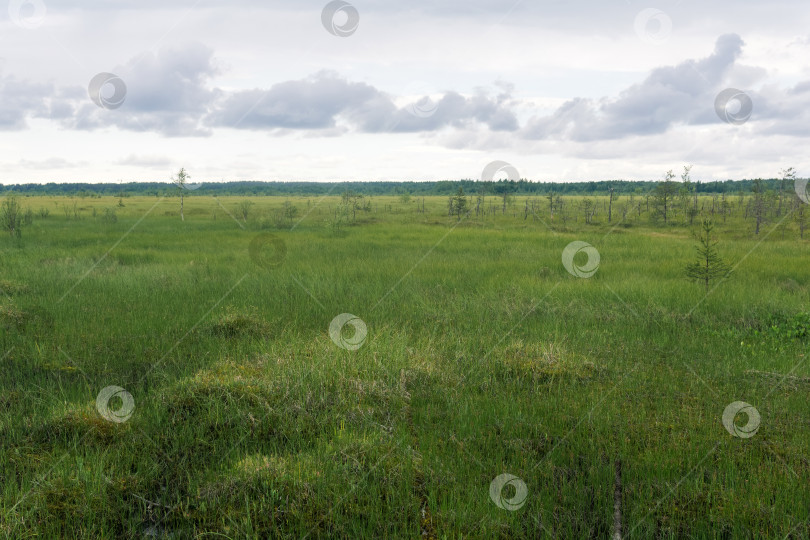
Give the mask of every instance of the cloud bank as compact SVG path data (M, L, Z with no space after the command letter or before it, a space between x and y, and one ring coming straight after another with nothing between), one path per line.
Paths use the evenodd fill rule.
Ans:
M152 132L169 137L211 136L218 129L252 130L278 135L296 132L347 133L425 133L447 130L502 132L517 139L592 142L664 133L676 126L714 124L722 122L713 109L717 94L730 85L744 82L756 109L750 123L762 125L766 133L805 137L810 135L807 113L810 102L810 78L788 89L770 85L752 86L766 78L766 69L739 65L738 60L745 44L740 35L730 34L719 37L712 52L708 56L654 69L645 79L622 90L618 95L594 99L577 97L566 101L551 114L530 116L522 125L518 120L519 109L527 105L514 97L511 85L503 85L493 93L482 90L468 97L451 90L428 96L392 96L364 82L353 82L331 70L319 71L304 79L279 82L266 89L228 90L212 86L212 80L221 73L212 49L198 43L141 55L115 70L126 83L126 99L122 107L111 111L97 106L88 98L86 89L32 83L9 76L0 78L0 130L26 130L30 118L50 119L68 130L92 131L109 128L139 132Z

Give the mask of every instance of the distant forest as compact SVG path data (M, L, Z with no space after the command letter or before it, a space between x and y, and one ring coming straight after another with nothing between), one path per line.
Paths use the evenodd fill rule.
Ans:
M339 195L347 191L370 196L397 195L409 194L416 196L445 195L456 194L460 186L468 194L481 193L494 194L535 195L553 193L563 195L608 194L612 187L615 194L646 193L655 188L659 182L651 181L631 181L541 182L505 180L486 182L471 180L450 181L398 182L385 181L375 182L278 182L244 181L203 183L199 188L186 191L186 195L248 196L255 195L295 196L314 195ZM98 184L80 183L19 184L0 186L0 193L11 191L23 195L108 196L158 196L176 194L178 187L170 182L131 182ZM729 193L750 192L754 180L727 180L710 182L693 182L693 186L698 193ZM779 189L781 179L767 179L762 182L766 189Z

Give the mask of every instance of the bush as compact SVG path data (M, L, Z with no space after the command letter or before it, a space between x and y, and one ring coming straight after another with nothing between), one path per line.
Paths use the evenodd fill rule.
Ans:
M795 339L805 341L810 338L810 313L801 312L790 315L772 315L763 328L755 332L756 335L763 337L769 335L777 338L786 340Z
M12 236L21 237L22 218L21 213L21 208L16 195L10 192L5 198L0 206L0 228L6 231Z
M112 224L117 223L118 219L115 210L111 208L105 208L103 215L101 217L102 222Z

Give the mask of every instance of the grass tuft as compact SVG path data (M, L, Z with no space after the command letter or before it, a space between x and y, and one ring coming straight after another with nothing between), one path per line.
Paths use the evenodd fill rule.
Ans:
M0 305L0 326L1 326L7 329L14 329L18 331L23 331L33 319L33 315L29 312L21 310L13 306L7 304L5 305Z
M545 382L560 378L581 381L592 379L600 374L601 370L592 362L580 355L572 353L562 345L552 342L545 343L537 342L525 343L520 340L515 340L494 354L497 360L497 367L493 370L506 380L520 380L527 379L537 382Z
M52 418L36 427L31 434L33 441L39 444L47 444L68 445L75 441L92 442L107 445L113 442L125 432L129 430L129 424L116 424L105 419L94 409L73 409L60 416Z
M29 288L27 285L17 282L5 279L0 279L0 297L4 296L12 296L22 294L29 292Z
M225 312L215 321L210 325L209 330L212 335L231 339L241 337L260 338L267 337L270 333L270 325L258 315L255 308L239 309L232 307L228 307Z

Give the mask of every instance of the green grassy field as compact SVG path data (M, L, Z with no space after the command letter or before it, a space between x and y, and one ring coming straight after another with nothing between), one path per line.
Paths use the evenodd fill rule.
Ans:
M446 198L411 199L376 197L367 211L335 220L339 198L254 198L247 221L236 215L241 198L189 197L185 201L185 222L180 222L178 198L87 199L22 198L36 215L19 239L0 237L0 535L13 538L610 538L618 513L624 538L810 538L810 307L810 243L774 220L757 237L740 212L717 223L718 250L735 271L707 295L703 287L684 279L684 266L695 259L693 230L678 217L675 227L651 223L648 215L566 221L524 214L523 197L506 213L448 218ZM586 241L600 253L601 263L593 277L579 278L566 271L561 256L573 241ZM762 417L757 433L734 437L721 420L727 405L739 401L753 405ZM330 323L344 312L357 318L330 336ZM502 489L493 481L503 473L517 477ZM278 219L286 201L299 211ZM738 427L753 418L740 413Z

